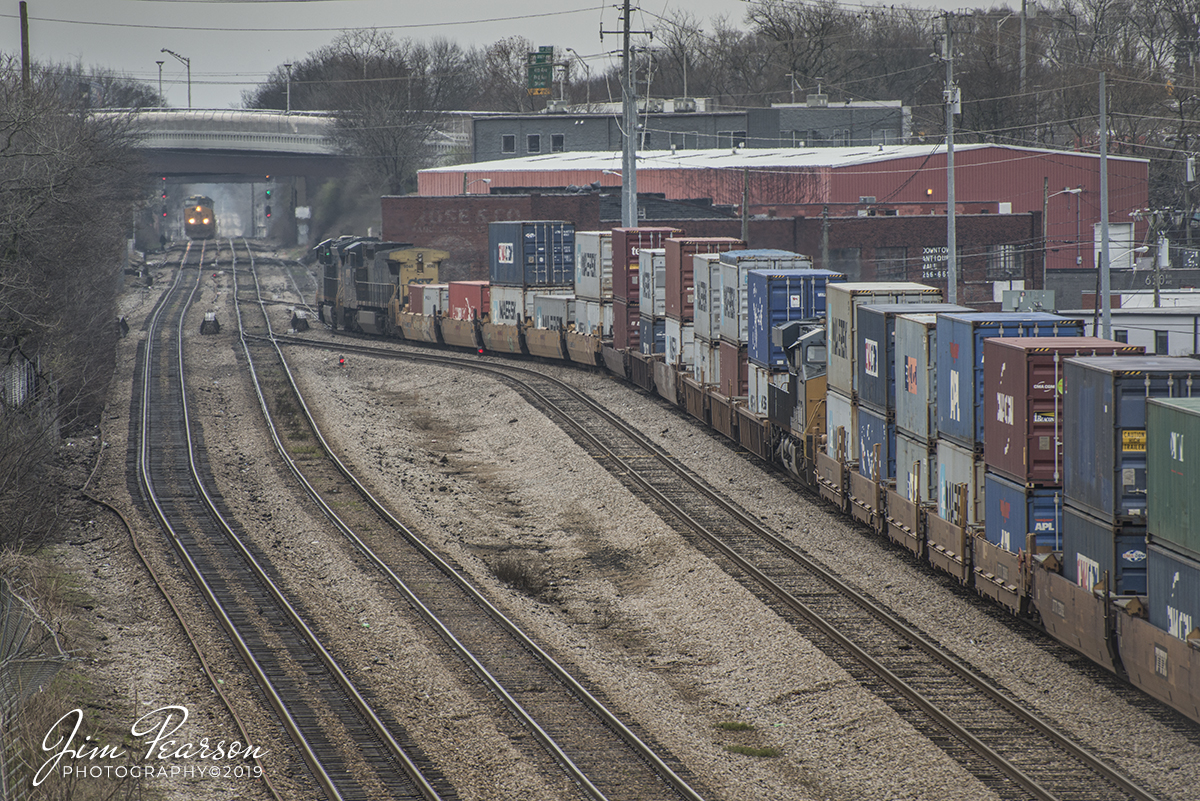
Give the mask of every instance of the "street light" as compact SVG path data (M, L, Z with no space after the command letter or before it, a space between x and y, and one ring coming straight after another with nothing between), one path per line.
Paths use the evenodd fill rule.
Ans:
M1080 216L1080 196L1083 191L1083 186L1073 188L1066 188L1052 194L1045 194L1042 212L1043 229L1042 233L1043 251L1043 288L1045 287L1046 271L1046 259L1045 255L1047 239L1047 231L1048 201L1052 198L1064 194L1071 194L1076 196L1076 214L1077 220L1075 241L1076 251L1076 266L1081 265L1080 239L1081 227ZM1048 185L1048 178L1045 183Z
M286 113L290 114L290 89L292 66L294 65L290 63L283 64L287 71L286 98Z
M572 48L566 46L565 50L573 54L585 70L586 80L586 107L590 113L590 68L578 53Z
M162 71L165 61L161 60L155 62L158 66L158 87L160 103L160 107L164 105L163 91L162 86Z
M160 52L166 53L174 57L186 66L187 74L188 96L188 108L191 109L192 105L190 66L190 58L182 56L164 47Z
M468 188L476 183L482 183L490 185L491 179L489 178L481 178L468 181L468 177L464 173L463 188L463 194L468 194ZM490 194L490 186L489 186L489 190L488 194Z

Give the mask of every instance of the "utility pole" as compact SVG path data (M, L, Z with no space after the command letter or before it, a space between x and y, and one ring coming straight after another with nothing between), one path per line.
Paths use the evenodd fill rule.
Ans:
M1102 338L1111 339L1111 311L1110 288L1109 211L1107 149L1106 73L1101 71L1099 94L1100 149L1101 237L1100 290L1102 306Z
M624 140L622 170L622 226L628 228L636 227L638 220L636 166L636 156L637 118L635 77L631 53L631 36L635 34L649 34L649 31L632 31L630 0L623 0L623 26L620 32L610 31L609 33L621 33L623 37L623 114ZM605 32L602 28L600 34L601 41Z
M22 86L23 92L29 92L31 88L30 49L27 4L24 0L19 3L21 50Z
M954 115L958 107L959 100L958 91L953 78L953 46L951 14L947 13L944 18L945 22L944 56L946 71L944 99L946 108L945 115L947 150L947 258L948 302L953 304L957 302L956 216L955 182L954 167Z
M187 76L188 108L191 109L192 105L191 83L190 70L190 59L165 48L159 51L171 55L185 65Z
M156 63L158 67L158 81L159 103L160 107L165 106L165 101L163 97L162 82L162 71L165 61L159 59Z
M291 77L293 64L287 63L283 65L287 71L286 98L286 113L290 115L291 107L290 97L291 93Z

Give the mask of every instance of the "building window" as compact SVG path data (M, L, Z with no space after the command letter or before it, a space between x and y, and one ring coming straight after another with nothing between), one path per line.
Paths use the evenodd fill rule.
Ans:
M516 135L502 135L502 148L501 146L502 153L516 153Z
M903 247L876 247L875 252L875 265L876 271L875 280L881 281L894 280L907 280L907 249Z
M1155 355L1165 356L1169 355L1169 337L1167 331L1159 331L1157 329L1154 333L1154 339Z
M551 152L564 152L565 148L565 134L551 134Z
M540 134L529 134L527 137L527 152L532 153L537 153L541 152L540 138Z
M1122 329L1113 329L1113 340L1119 342L1124 343L1128 343L1128 330Z
M987 245L986 262L987 280L1000 281L1010 280L1021 277L1021 272L1017 263L1016 246L1009 244Z
M717 131L717 148L728 148L744 146L746 139L746 131Z
M825 268L846 274L849 281L858 281L861 277L861 248L846 248L836 249L830 248L829 253L829 264Z
M696 149L699 145L699 136L698 132L670 132L669 137L669 143L670 147L678 150L691 149Z

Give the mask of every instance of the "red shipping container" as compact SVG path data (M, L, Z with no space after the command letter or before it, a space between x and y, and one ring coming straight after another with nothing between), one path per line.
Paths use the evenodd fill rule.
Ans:
M484 316L490 314L490 281L450 281L449 286L449 318L456 320L467 320L480 319Z
M693 321L694 255L706 253L719 253L732 250L744 250L747 244L742 240L730 237L673 237L665 240L666 288L665 316L683 322Z
M1076 356L1109 355L1142 355L1144 347L1091 337L1028 337L1024 338L989 338L984 340L984 461L989 469L1026 486L1059 486L1063 481L1062 442L1062 393L1072 391L1064 383L1064 360Z
M721 394L731 397L747 397L749 392L748 375L749 362L748 357L748 344L738 345L721 340L719 345L720 355L720 363L719 376Z
M422 292L423 283L410 283L408 293L408 311L417 314L423 314L423 290Z
M618 299L614 301L613 344L614 349L636 352L640 349L640 310L637 301L629 302Z
M668 227L646 227L642 228L613 228L612 247L612 278L614 299L618 301L625 300L636 305L639 298L639 278L638 273L639 253L642 248L654 248L663 247L663 242L670 237L682 235L682 230Z

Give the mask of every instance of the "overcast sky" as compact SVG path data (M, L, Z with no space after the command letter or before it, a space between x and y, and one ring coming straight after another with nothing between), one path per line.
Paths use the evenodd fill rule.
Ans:
M599 30L614 31L620 27L617 4L583 0L522 0L513 3L490 0L256 0L248 2L186 2L182 0L28 0L31 54L36 61L68 62L105 67L157 85L160 59L164 93L170 106L187 107L187 74L184 64L162 51L163 47L191 60L192 107L239 108L242 91L253 88L280 64L296 61L329 42L343 29L374 27L391 31L397 39L444 37L465 46L485 46L505 37L521 35L538 45L574 48L596 72L608 65L621 41L615 36L599 37ZM633 15L635 29L651 29L675 9L684 9L706 24L721 16L742 28L747 0L640 0L641 11ZM18 0L5 0L0 8L0 52L20 54ZM953 0L910 0L906 5L925 8L959 8L970 4ZM969 5L990 6L992 1Z

